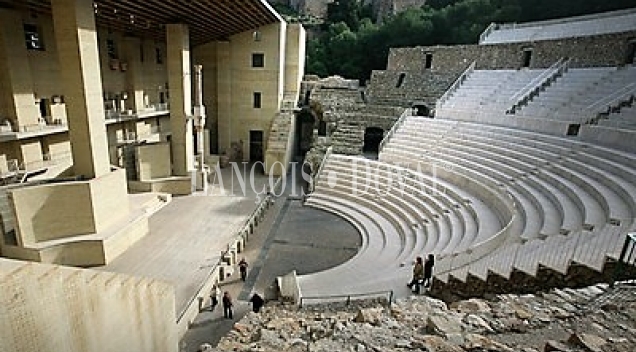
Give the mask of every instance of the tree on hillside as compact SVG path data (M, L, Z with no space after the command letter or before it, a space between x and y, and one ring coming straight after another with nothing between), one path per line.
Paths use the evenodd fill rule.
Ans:
M374 24L369 8L361 5L362 1L356 0L339 0L329 5L327 20L323 27L323 35L307 44L307 72L323 76L336 74L349 78L356 78L363 81L369 78L372 70L385 68L389 48L421 46L477 43L479 36L491 22L523 22L593 13L632 7L636 7L636 0L440 0L429 0L422 8L411 8L398 14L387 17L382 24Z

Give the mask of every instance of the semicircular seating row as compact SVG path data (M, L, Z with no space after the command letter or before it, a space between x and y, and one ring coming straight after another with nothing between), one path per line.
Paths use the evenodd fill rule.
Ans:
M326 162L308 204L343 216L358 228L363 238L363 244L358 254L346 263L325 271L299 277L302 295L323 295L337 293L353 293L386 289L388 284L408 281L409 267L396 270L397 264L408 262L418 255L436 253L439 259L435 269L435 277L444 283L451 277L465 282L468 274L485 280L490 272L509 278L514 269L536 276L539 264L564 274L573 261L600 271L608 258L618 258L625 231L633 228L636 215L636 155L578 142L574 140L519 130L455 121L409 117L383 148L378 162L333 154ZM368 183L369 191L360 190Z
M575 140L508 128L446 120L422 119L410 117L383 150L379 160L397 162L417 158L418 151L425 150L427 159L445 163L467 174L497 182L512 194L524 223L523 230L518 234L522 240L499 248L488 256L471 264L456 268L449 268L441 265L436 268L436 277L445 282L450 275L463 282L469 274L485 280L490 270L508 279L514 269L535 276L539 264L564 274L573 261L601 272L607 257L617 259L625 232L633 228L636 215L636 163L636 155L579 142Z

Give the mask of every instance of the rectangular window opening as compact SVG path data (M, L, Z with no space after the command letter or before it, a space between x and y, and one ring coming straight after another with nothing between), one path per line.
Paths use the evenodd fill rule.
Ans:
M253 53L252 56L252 67L257 68L263 68L264 66L264 54L262 53Z
M24 29L25 41L27 49L30 50L44 51L45 50L43 41L40 32L40 30L37 25L31 24L24 24Z
M253 95L253 107L256 108L261 108L262 102L262 96L261 92L254 92Z
M430 69L432 68L433 54L431 53L427 53L425 59L425 69Z

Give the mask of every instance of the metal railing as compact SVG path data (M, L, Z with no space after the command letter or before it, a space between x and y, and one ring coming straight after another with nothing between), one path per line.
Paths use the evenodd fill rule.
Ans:
M484 42L487 37L494 31L498 28L499 25L497 23L491 22L489 26L480 34L479 41L478 43L480 44Z
M395 133L399 127L403 124L407 117L411 116L410 112L412 111L409 109L405 109L402 113L398 119L393 125L389 131L383 138L379 145L378 154L381 153L384 148L385 145L388 141Z
M327 148L327 149L319 167L316 173L312 179L311 187L310 187L313 192L314 186L316 183L317 185L318 180L322 173L322 171L327 160L332 153L333 151L333 147L331 146Z
M610 282L610 286L613 287L616 281L620 276L623 270L625 265L636 265L636 232L632 232L627 234L624 244L622 248L621 253L616 264L615 269Z
M300 296L298 303L298 307L302 308L304 304L308 304L308 301L318 301L314 304L328 303L341 302L345 302L346 305L350 305L352 301L356 301L375 298L382 298L386 297L387 301L389 305L393 302L394 294L394 290L388 290L384 291L380 291L364 293L343 294L335 295L313 296Z
M619 106L622 103L632 99L636 94L636 83L632 83L618 89L611 94L600 99L584 108L583 111L584 115L595 118L599 117L602 114L611 112L612 108Z
M566 58L561 58L538 76L533 79L510 98L510 100L514 102L510 108L505 112L509 114L514 114L521 106L525 105L535 97L543 89L548 86L564 73L568 69L569 65L570 59Z
M458 77L444 94L437 100L436 105L436 110L439 110L445 102L449 99L451 94L455 91L466 81L468 77L475 69L476 61L473 61L465 71Z

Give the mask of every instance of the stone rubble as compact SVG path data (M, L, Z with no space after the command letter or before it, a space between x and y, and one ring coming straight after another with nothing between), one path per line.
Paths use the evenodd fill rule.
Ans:
M300 309L288 304L270 303L258 314L250 313L234 325L234 329L219 342L216 351L264 352L295 351L327 352L340 351L363 352L423 351L436 352L536 352L540 351L603 352L633 352L636 348L636 288L619 295L602 283L588 288L577 290L554 290L544 293L519 295L505 294L482 299L470 299L449 304L426 296L413 296L399 300L388 306L378 301L360 301L348 306L336 303L305 307Z

